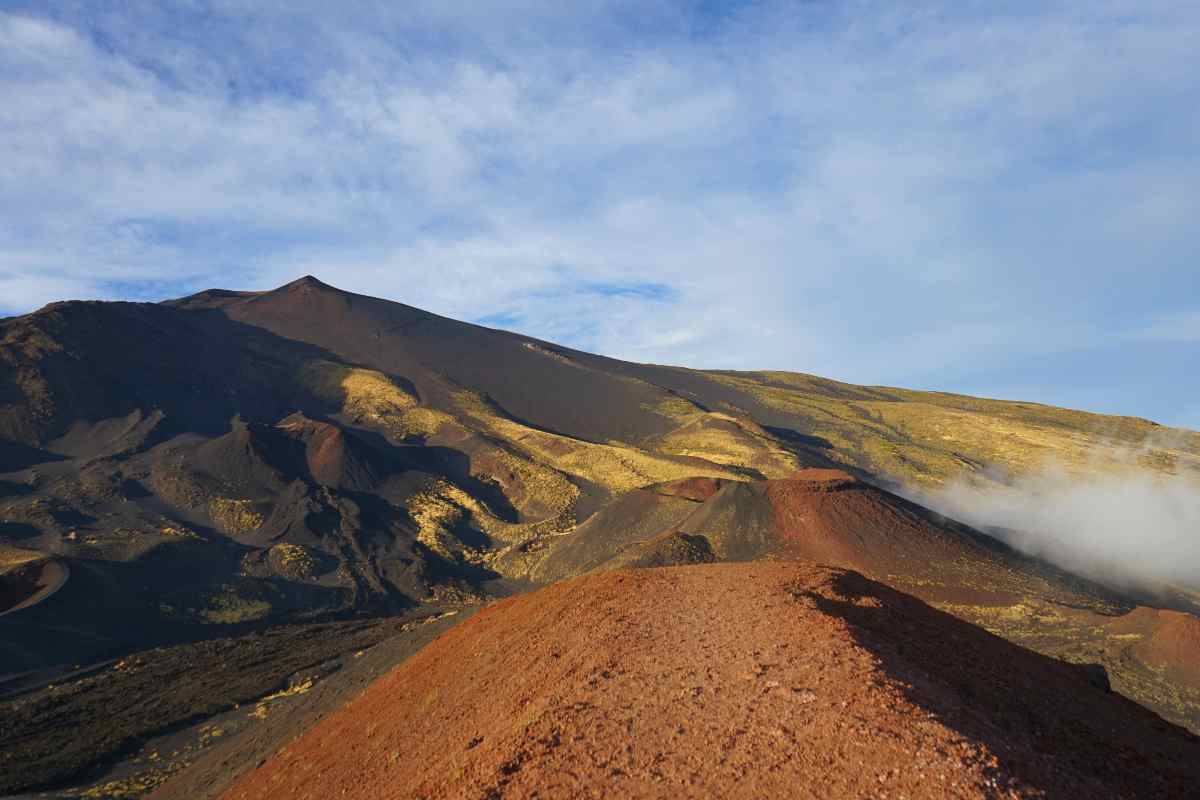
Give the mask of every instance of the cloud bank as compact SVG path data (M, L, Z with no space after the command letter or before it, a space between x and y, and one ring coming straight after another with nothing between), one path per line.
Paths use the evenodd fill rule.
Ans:
M1200 477L1192 474L1163 475L1135 469L1118 471L1092 470L1081 476L1050 464L1042 471L1022 477L1006 485L978 486L959 481L936 493L910 492L915 499L945 515L991 533L1013 547L1110 586L1159 593L1167 584L1200 592ZM1125 457L1132 467L1135 456Z

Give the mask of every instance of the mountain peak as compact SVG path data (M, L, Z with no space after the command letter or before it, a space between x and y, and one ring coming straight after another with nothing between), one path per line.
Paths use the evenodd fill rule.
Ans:
M299 290L303 289L312 290L318 290L339 292L342 291L321 281L313 275L305 275L280 287L275 291L286 290Z

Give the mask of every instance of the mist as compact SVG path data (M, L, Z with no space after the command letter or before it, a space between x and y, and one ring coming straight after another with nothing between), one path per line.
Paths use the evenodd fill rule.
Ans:
M1097 471L1082 477L1051 464L1038 472L1009 481L1006 485L977 486L961 481L934 492L911 490L907 493L925 506L991 534L1015 548L1112 587L1160 593L1165 584L1200 591L1200 481L1196 476L1154 474L1145 470Z

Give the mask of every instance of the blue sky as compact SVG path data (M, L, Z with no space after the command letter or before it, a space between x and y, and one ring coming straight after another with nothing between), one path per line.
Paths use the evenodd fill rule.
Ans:
M627 2L397 3L43 2L0 5L0 314L22 313L55 299L81 297L157 299L209 287L268 288L309 272L335 285L625 358L703 367L792 369L849 380L1037 400L1200 428L1200 6L1193 2Z

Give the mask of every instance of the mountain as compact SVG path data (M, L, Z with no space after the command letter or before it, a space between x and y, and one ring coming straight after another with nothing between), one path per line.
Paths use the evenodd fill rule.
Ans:
M1026 651L854 572L803 565L758 562L616 572L580 578L491 606L439 639L239 781L223 798L234 800L268 797L637 797L1071 797L1082 798L1187 797L1200 779L1197 738L1094 683L1085 670Z
M231 668L209 641L244 641L285 624L319 626L341 621L462 610L563 579L647 567L724 562L790 562L854 570L1025 647L1106 673L1113 688L1179 724L1200 730L1200 595L1176 586L1161 595L1088 581L905 499L953 481L1003 482L1034 474L1049 457L1068 471L1200 474L1200 435L1136 419L940 393L851 385L801 374L699 370L624 362L441 317L401 304L341 291L308 276L267 293L214 290L163 303L62 302L0 323L0 706L11 701L13 740L61 757L26 773L41 785L58 785L129 752L130 743L225 707L176 683L172 712L138 714L121 738L65 757L54 741L34 741L53 719L101 720L82 691L61 692L62 676L80 674L76 686L142 687L117 660L148 647L172 664L189 662L218 676ZM289 680L278 659L262 658L235 685L269 687ZM353 656L300 635L317 661Z

